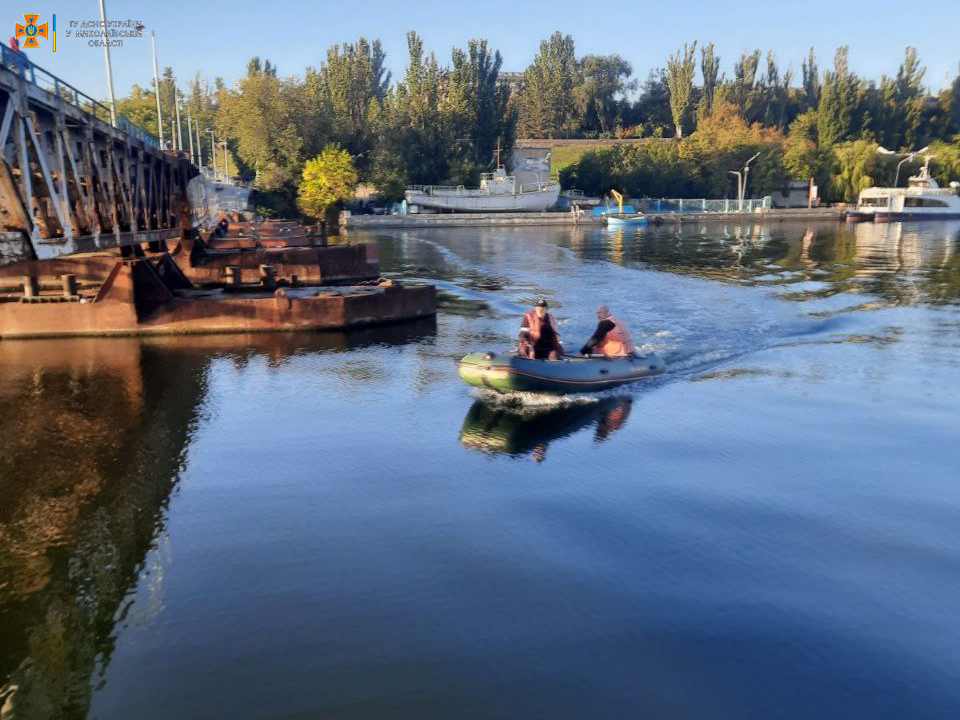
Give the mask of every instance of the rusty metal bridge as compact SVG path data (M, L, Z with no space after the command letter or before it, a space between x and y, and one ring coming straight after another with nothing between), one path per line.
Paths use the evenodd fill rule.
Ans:
M22 53L0 46L0 265L53 258L69 254L150 244L158 250L165 240L177 240L191 225L186 183L199 172L185 157L162 150L156 137L119 115L116 128L111 124L109 108L36 65Z

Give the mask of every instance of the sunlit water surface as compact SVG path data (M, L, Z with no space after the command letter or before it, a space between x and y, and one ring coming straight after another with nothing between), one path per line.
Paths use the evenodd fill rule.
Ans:
M610 234L600 229L449 229L398 231L374 236L386 275L431 280L442 290L438 320L354 333L189 338L0 342L0 715L7 719L606 718L778 719L919 717L945 720L960 717L960 266L960 224L786 224L670 227ZM635 338L671 364L667 376L597 398L498 400L473 393L457 379L454 360L472 350L505 350L515 336L520 313L540 295L547 296L568 347L576 349L591 332L594 306L603 301L630 324Z

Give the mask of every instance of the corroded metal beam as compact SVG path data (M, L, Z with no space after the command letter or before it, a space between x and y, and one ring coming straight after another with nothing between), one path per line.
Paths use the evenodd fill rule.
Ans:
M155 138L125 121L116 129L98 115L97 103L89 101L89 109L77 99L83 94L60 83L51 90L36 84L36 66L17 66L21 61L5 49L0 64L0 241L0 265L163 240L178 239L191 225L186 183L199 172L185 157L160 150Z

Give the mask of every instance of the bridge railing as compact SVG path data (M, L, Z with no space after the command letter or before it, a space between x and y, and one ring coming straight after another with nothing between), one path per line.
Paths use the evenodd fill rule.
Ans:
M110 124L111 116L109 107L89 96L63 80L30 61L23 52L17 52L0 44L0 65L16 73L22 78L62 99L68 103L106 123ZM159 139L140 126L130 121L123 114L117 117L117 129L154 148L160 148Z

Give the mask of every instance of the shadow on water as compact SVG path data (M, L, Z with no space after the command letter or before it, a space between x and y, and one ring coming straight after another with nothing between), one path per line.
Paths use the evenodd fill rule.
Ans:
M536 462L545 461L548 444L593 426L595 443L603 443L615 432L625 426L632 407L632 399L626 396L592 400L582 399L566 404L543 408L520 408L478 400L473 403L464 420L460 433L460 442L467 448L490 454L517 457L529 456Z
M145 566L150 551L163 547L168 504L178 483L195 431L203 419L210 363L219 357L232 357L236 363L264 356L273 364L303 353L340 352L370 346L430 341L437 330L433 319L348 333L298 333L144 338L38 340L0 343L0 597L0 716L5 720L81 719L87 716L93 692L103 680L114 649L116 624L133 612L141 615L159 612L163 603L162 575ZM132 595L138 584L150 585L148 607L132 608Z

